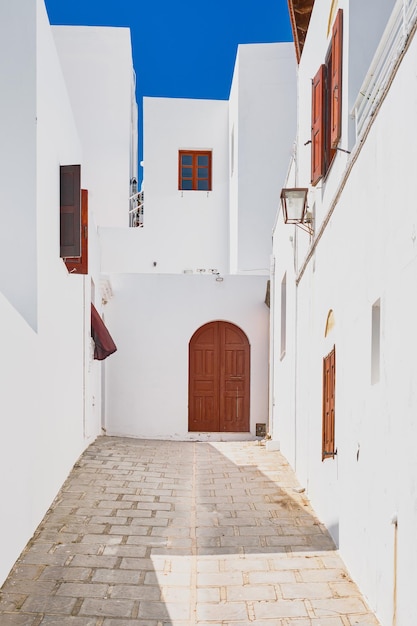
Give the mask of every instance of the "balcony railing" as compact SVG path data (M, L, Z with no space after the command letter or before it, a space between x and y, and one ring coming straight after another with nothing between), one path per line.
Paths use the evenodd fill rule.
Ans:
M354 105L352 113L355 119L356 129L356 140L360 138L370 119L373 115L383 95L391 77L394 69L406 45L409 36L417 19L417 0L397 0L370 67L361 88L357 99Z
M144 192L140 191L133 194L129 199L130 203L129 218L129 227L143 227L144 207Z

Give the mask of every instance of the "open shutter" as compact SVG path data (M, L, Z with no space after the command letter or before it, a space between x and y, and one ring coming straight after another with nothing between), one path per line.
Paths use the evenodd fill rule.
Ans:
M323 359L323 410L322 433L322 460L329 458L334 458L335 454L335 347L332 352Z
M343 11L339 8L333 27L332 35L331 70L330 86L331 92L330 118L331 122L330 137L331 148L336 148L341 136L341 123L342 101L342 44L343 22Z
M67 165L60 167L60 255L62 258L69 257L81 257L81 220L80 183L81 177L80 173L81 165Z
M325 86L326 66L323 64L318 71L312 82L312 137L311 174L311 184L315 186L324 174L325 162L324 156L325 152Z
M67 256L64 260L69 273L88 274L88 190L82 189L81 192L81 256L72 258Z

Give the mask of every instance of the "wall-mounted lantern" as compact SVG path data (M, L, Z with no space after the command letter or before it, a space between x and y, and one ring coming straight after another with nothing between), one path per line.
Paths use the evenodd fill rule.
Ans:
M283 212L284 224L295 224L313 236L312 220L312 216L307 210L307 202L308 188L283 188L281 191L281 203Z

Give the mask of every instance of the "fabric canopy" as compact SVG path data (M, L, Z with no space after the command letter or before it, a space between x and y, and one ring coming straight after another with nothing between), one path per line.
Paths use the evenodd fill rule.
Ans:
M91 304L91 335L95 343L94 354L94 359L103 360L116 351L117 348L108 330L99 314L93 304Z

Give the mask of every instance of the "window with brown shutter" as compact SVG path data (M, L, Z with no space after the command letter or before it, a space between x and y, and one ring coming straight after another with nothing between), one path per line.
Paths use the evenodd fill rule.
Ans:
M330 135L330 143L332 148L336 148L341 136L341 121L342 69L342 43L343 11L340 9L337 14L333 27L332 33L331 70L330 90L331 94L330 117L331 122Z
M334 458L336 453L335 448L335 346L332 351L323 359L323 404L322 427L322 460L329 458Z
M60 167L60 254L61 258L81 256L81 189L80 185L81 179L81 165L65 165Z
M81 192L81 257L67 257L63 259L69 273L88 274L88 190L82 189Z
M326 66L322 65L313 80L312 87L312 171L311 178L312 185L316 185L325 172L324 150L325 146L324 138L325 132L325 88Z
M333 25L331 45L325 63L319 69L312 82L312 119L311 126L312 130L311 179L312 185L316 185L329 169L333 160L341 135L342 89L342 48L343 12L340 8Z

